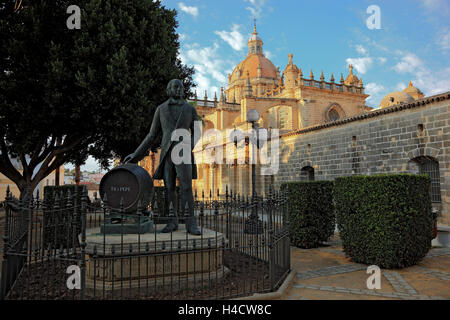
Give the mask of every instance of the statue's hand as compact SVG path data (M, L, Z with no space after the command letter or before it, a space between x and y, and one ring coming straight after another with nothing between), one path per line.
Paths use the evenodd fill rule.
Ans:
M129 155L124 159L124 164L129 163L136 163L137 161L136 162L136 157L135 153L133 153Z

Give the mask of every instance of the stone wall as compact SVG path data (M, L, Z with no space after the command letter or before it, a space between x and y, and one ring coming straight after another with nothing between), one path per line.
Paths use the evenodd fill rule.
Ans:
M358 174L395 173L414 172L414 167L411 160L420 156L430 157L438 161L440 166L440 174L442 205L438 223L450 226L450 92L440 95L423 99L410 104L395 106L389 108L376 110L366 114L328 124L300 130L294 133L283 135L280 144L281 153L280 162L280 170L274 178L275 186L279 187L282 182L301 180L301 169L307 166L314 167L315 180L331 180L337 177Z

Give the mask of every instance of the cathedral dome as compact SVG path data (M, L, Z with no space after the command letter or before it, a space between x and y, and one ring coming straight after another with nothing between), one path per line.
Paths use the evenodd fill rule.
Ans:
M412 81L410 81L409 86L403 90L403 92L407 93L412 96L412 97L416 99L420 98L424 96L423 94L417 87L413 86Z
M236 66L231 76L231 82L241 79L253 78L262 77L276 79L277 77L277 70L273 63L263 55L259 54L251 54L244 60Z
M399 104L406 103L414 102L415 100L411 95L405 92L401 91L402 92L392 92L388 94L381 100L380 104L380 108L384 108Z
M240 79L257 78L268 78L276 80L278 77L277 69L271 61L264 56L263 51L263 42L259 36L256 29L256 25L254 25L254 29L251 37L248 42L248 54L246 58L240 63L236 66L232 73L229 77L229 82L230 84Z

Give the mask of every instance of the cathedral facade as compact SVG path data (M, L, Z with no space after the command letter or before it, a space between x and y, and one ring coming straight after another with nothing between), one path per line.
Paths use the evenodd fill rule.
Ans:
M347 76L341 75L337 81L332 73L330 79L326 80L323 71L317 79L312 71L307 75L295 64L293 54L288 55L287 64L282 73L264 54L263 43L255 27L248 43L248 54L228 76L228 86L209 100L206 93L200 98L196 92L190 102L195 105L203 123L203 137L193 151L198 170L198 178L193 183L198 196L223 197L227 188L235 192L247 195L252 194L252 160L256 159L255 191L259 194L266 193L270 187L278 188L282 182L304 180L331 180L339 176L359 174L394 173L409 172L430 174L432 178L433 205L439 212L439 223L450 227L450 135L448 131L450 118L449 92L433 97L427 97L411 83L404 91L390 93L383 98L378 109L373 109L366 106L367 95L362 80L355 74L351 64ZM252 125L247 118L248 110L257 110L259 118L253 126L265 129L269 137L276 128L278 143L276 152L279 156L279 167L271 174L261 174L264 164L253 154L259 154L251 140ZM150 154L140 164L153 174L159 161L158 154ZM230 131L248 132L248 137L238 142L230 139ZM270 138L266 147L273 145Z

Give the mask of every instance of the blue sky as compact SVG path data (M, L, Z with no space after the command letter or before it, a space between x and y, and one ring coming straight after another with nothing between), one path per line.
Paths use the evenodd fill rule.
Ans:
M227 86L227 75L246 55L247 41L252 31L253 17L257 18L257 29L264 42L264 50L273 63L283 71L288 61L288 53L294 54L294 62L308 76L311 68L317 78L323 68L326 80L333 74L338 80L341 74L348 75L348 64L352 62L358 76L362 76L367 93L371 95L366 104L377 108L382 97L392 91L402 90L411 81L428 96L450 90L450 0L353 1L347 0L296 1L292 0L184 0L162 0L164 6L178 10L179 31L181 42L181 58L184 63L195 66L196 72L195 79L198 85L199 96L203 97L204 90L208 90L210 97L223 86ZM371 15L365 12L370 5L378 5L381 11L381 30L369 30L365 21Z
M394 1L338 0L305 1L285 0L162 0L163 6L178 10L178 15L181 50L180 57L184 63L196 67L195 79L199 96L203 98L204 90L208 90L209 97L213 97L215 91L220 92L220 87L227 85L227 76L247 54L247 42L253 29L253 19L257 18L257 29L264 42L264 52L282 72L288 61L288 53L294 54L294 63L303 70L304 75L309 75L311 68L317 79L323 69L327 81L333 72L337 81L341 74L348 75L348 64L353 63L357 75L362 77L367 93L372 96L366 101L369 106L378 107L380 101L388 92L402 90L411 81L428 96L450 90L450 0L398 0ZM370 14L365 12L370 5L378 5L381 12L381 30L370 30L365 23ZM90 158L83 169L94 170L99 166Z

